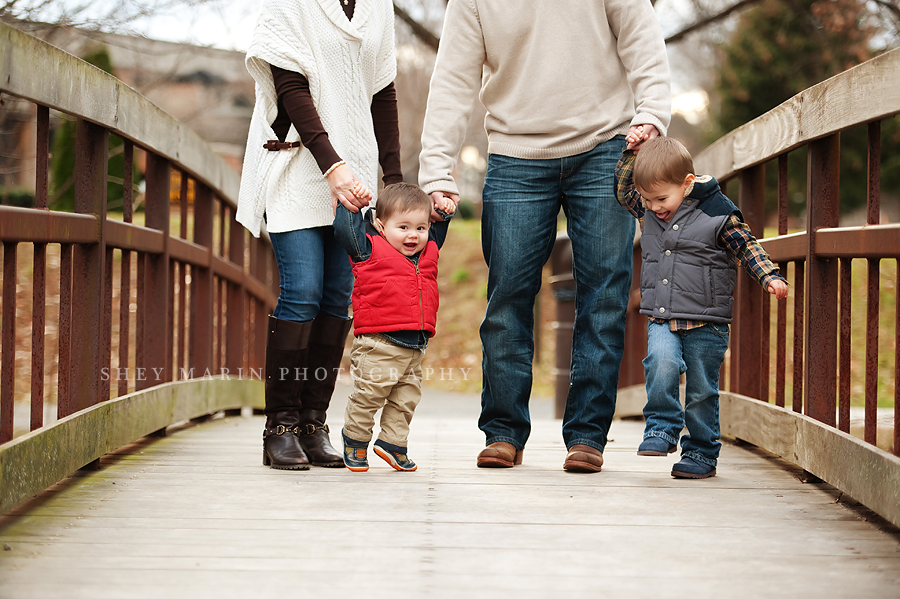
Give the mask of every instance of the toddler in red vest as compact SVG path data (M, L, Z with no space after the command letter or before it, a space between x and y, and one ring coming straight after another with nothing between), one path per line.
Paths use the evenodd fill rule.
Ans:
M380 432L373 451L397 471L415 471L417 465L406 456L409 425L421 397L422 359L429 338L434 335L438 305L437 269L438 252L446 237L449 221L456 208L455 202L445 198L442 205L433 207L432 200L416 185L399 183L385 187L378 198L374 220L372 210L354 213L338 203L334 222L335 236L350 256L355 280L352 298L355 337L351 352L351 372L353 387L346 409L343 429L344 463L351 471L368 471L367 449L373 433L375 414L381 408ZM431 223L432 208L442 219Z

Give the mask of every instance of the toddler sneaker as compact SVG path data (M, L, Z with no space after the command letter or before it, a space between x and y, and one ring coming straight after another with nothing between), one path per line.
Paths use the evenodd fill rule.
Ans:
M688 478L695 479L708 478L716 475L716 468L706 464L698 462L689 457L685 456L672 467L671 476L678 478Z
M345 436L342 429L343 449L343 460L346 467L353 472L366 472L369 468L367 457L367 449L368 443L354 440Z
M664 456L675 451L676 449L676 445L668 443L666 440L656 436L652 436L644 439L638 448L637 455L644 456Z
M374 444L373 451L393 468L398 471L416 471L417 465L406 456L407 448L394 445L379 439Z

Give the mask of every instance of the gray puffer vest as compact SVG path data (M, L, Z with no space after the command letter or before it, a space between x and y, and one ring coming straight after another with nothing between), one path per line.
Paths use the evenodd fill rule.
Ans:
M733 259L718 243L718 237L732 213L743 219L739 209L722 193L716 180L711 176L698 177L691 192L685 199L668 223L658 218L649 210L645 214L642 238L641 300L640 313L660 319L686 319L730 324L732 319L736 269Z

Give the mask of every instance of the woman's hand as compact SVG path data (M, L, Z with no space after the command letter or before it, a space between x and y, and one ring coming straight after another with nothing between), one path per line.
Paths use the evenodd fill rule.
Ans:
M337 167L330 171L326 176L331 194L333 213L336 212L337 203L339 202L352 212L357 212L363 207L367 206L372 198L371 192L361 184L347 165L339 163Z

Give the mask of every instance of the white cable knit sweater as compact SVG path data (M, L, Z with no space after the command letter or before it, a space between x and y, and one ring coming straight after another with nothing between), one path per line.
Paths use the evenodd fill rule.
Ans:
M255 236L259 236L264 212L268 232L282 232L332 224L333 218L329 188L311 153L305 147L271 152L262 148L264 143L276 137L271 125L277 114L277 99L270 65L301 73L308 79L313 102L333 147L362 183L371 190L377 190L378 151L371 114L372 96L393 81L396 75L393 8L390 0L357 0L353 20L349 22L337 0L264 0L246 59L246 66L256 84L256 99L246 146L236 218ZM299 136L292 126L285 141L299 141Z

